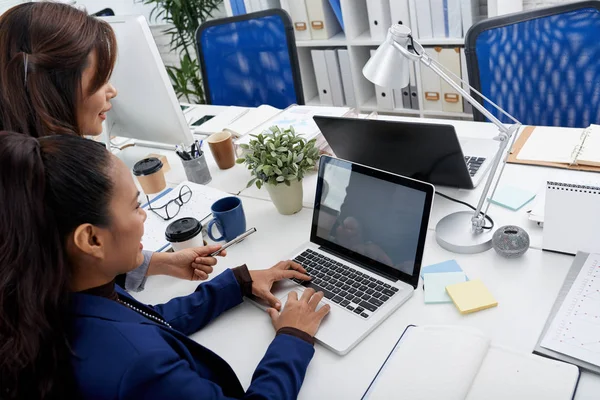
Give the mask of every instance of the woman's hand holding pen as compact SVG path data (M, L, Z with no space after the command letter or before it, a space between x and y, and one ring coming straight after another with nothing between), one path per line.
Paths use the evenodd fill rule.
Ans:
M217 259L209 255L220 249L221 245L212 245L186 249L170 253L153 253L148 270L148 275L167 275L183 279L193 280L192 281L208 279L209 274L213 272L213 266L217 264ZM228 253L224 250L219 253L220 258L226 256Z

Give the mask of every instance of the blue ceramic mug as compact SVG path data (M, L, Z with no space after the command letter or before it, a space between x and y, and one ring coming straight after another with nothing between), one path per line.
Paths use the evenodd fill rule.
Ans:
M234 197L226 197L217 201L211 206L211 210L214 217L208 224L207 232L210 239L216 242L224 240L228 242L234 239L238 236L246 231L246 219L240 198ZM213 234L213 226L215 224L221 236L216 238Z

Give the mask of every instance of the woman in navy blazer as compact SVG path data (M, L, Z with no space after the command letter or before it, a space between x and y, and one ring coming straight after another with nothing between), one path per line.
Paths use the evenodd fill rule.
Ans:
M310 279L301 265L288 261L280 263L268 270L250 271L244 266L224 272L210 281L199 285L194 293L153 307L139 303L115 284L115 277L136 268L143 258L141 241L146 215L138 201L139 193L126 166L96 142L69 135L50 136L38 139L15 133L0 132L0 320L0 398L65 398L79 396L88 399L213 399L236 398L259 399L292 399L297 396L313 353L313 337L329 307L316 308L323 295L307 289L300 299L291 294L283 311L270 290L273 283L286 278ZM252 294L265 300L273 306L268 310L277 333L254 374L249 388L245 391L230 366L216 354L187 337L242 301L243 294ZM204 248L207 256L219 246Z

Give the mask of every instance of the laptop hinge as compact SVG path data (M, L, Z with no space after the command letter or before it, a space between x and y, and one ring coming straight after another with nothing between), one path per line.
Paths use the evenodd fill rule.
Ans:
M399 280L398 278L380 271L374 269L366 265L359 263L340 253L330 249L320 246L319 250L329 253L335 256L343 259L351 264L357 265L374 273L391 281L396 282Z

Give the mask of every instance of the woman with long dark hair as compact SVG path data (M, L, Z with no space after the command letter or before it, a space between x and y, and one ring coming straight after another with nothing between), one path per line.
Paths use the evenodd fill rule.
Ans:
M290 261L282 262L268 270L250 271L244 266L225 271L210 281L199 285L194 293L153 307L139 303L113 283L116 276L136 268L143 258L141 242L146 215L138 202L138 191L126 166L98 143L71 135L55 135L37 139L20 134L0 132L0 303L0 399L67 398L74 395L98 399L136 398L153 399L213 399L234 398L291 399L296 397L313 353L312 339L330 306L316 307L324 294L307 289L299 300L293 293L281 314L272 307L268 310L277 334L257 368L249 388L245 392L233 371L223 359L187 337L242 301L242 294L252 294L270 302L270 288L275 281L288 278L309 279L302 267Z
M80 136L89 135L99 135L102 131L102 123L111 107L110 100L117 95L117 90L108 82L116 60L116 39L111 27L104 22L68 5L48 2L29 2L13 7L0 16L0 129L18 132L35 137L65 134ZM163 274L191 280L207 279L216 260L206 256L216 250L214 246L189 249L174 253L160 253L144 252L144 259L139 267L118 281L129 290L138 291L143 289L147 275Z

